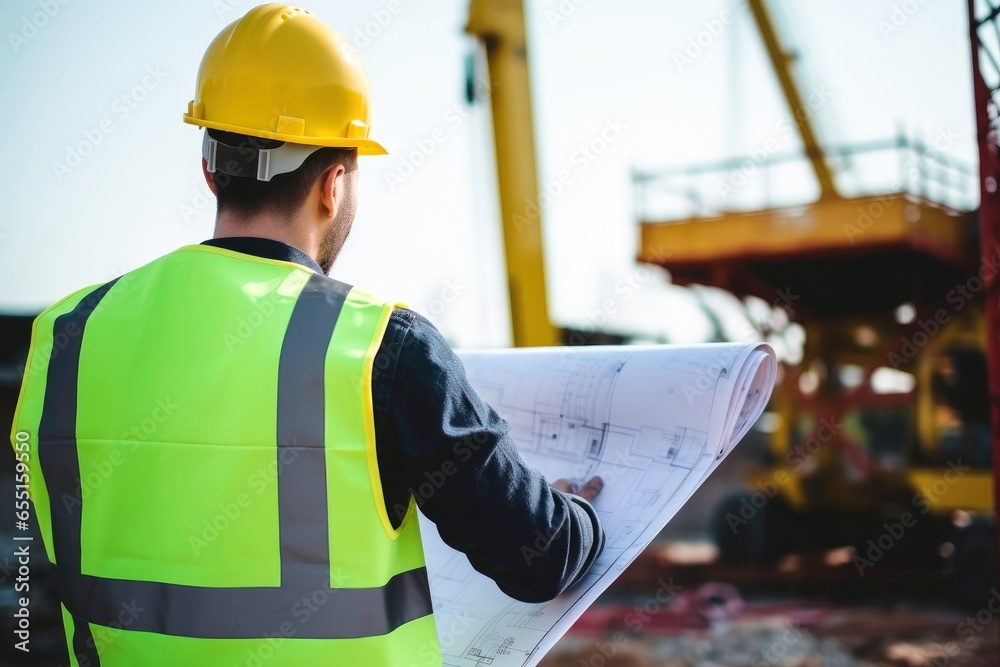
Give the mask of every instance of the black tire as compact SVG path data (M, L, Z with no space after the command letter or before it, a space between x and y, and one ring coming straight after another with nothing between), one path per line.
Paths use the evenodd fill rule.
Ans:
M711 531L714 542L719 551L720 560L732 563L772 564L792 549L797 516L794 511L780 495L773 496L761 504L762 494L740 491L726 497L718 504L713 512L711 523Z
M952 539L954 547L949 563L950 574L957 603L972 608L981 607L990 597L995 586L996 548L995 520L991 517L975 520L967 526L956 529Z

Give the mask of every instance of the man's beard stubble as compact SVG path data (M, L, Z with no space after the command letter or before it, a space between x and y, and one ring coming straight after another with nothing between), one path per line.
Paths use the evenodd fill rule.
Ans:
M341 251L350 233L357 208L354 180L345 178L345 197L344 204L340 208L321 242L318 252L318 262L324 273L328 275L337 257Z
M341 251L349 235L351 227L351 220L345 223L340 220L340 216L337 216L330 226L320 245L318 253L319 254L318 261L323 272L328 275L337 257Z

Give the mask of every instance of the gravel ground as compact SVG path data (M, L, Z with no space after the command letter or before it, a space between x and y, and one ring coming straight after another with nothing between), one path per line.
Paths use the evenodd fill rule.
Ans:
M819 638L807 631L789 625L778 619L742 623L706 636L686 635L671 637L637 637L616 644L612 639L592 641L575 638L567 638L541 663L542 667L816 667L859 667L866 664L855 659L847 648L833 638Z
M726 628L703 632L685 632L674 636L619 633L597 638L572 635L565 637L541 663L539 667L1000 667L997 620L991 616L983 625L975 621L975 613L854 608L832 610L818 627L811 629L797 627L784 618L758 618L736 622Z

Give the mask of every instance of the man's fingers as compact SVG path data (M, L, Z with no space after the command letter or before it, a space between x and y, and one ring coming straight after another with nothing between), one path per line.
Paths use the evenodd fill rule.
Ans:
M598 476L595 476L588 481L576 494L587 500L588 502L593 501L603 488L604 484L602 479Z
M576 482L563 478L558 479L550 483L552 487L563 492L577 495L587 500L588 502L593 500L602 490L604 485L603 481L599 476L595 476L588 481L581 489Z

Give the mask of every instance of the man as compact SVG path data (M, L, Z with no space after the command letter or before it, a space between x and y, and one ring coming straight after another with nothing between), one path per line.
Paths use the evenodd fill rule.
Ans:
M304 9L275 4L258 7L223 30L206 52L185 121L204 128L202 171L219 204L214 239L176 250L107 284L81 289L37 317L11 440L24 458L46 551L56 568L72 665L429 665L441 663L415 509L418 505L447 541L510 596L527 601L550 600L580 579L603 549L603 531L589 501L601 490L596 477L577 492L566 479L550 485L520 459L503 420L470 388L459 360L430 322L413 312L326 276L349 233L356 207L357 155L385 153L369 136L369 82L357 55L341 35Z

